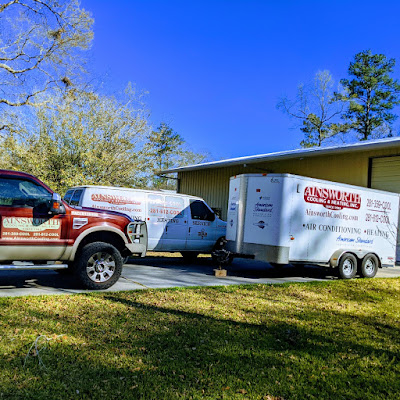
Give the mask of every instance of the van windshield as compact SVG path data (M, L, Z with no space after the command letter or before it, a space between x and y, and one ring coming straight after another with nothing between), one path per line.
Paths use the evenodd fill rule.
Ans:
M67 191L64 197L64 201L68 203L69 205L74 206L79 206L80 201L83 191L83 189L71 189Z
M70 189L72 190L68 190L65 195L63 199L65 199L63 200L69 204L74 191L74 189Z

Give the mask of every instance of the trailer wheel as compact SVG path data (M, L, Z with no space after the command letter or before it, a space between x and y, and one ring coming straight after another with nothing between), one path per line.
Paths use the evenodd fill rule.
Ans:
M341 258L338 267L339 274L340 278L345 279L352 279L356 275L357 269L357 261L356 257L352 254L348 253L345 253Z
M377 257L373 254L367 254L363 259L361 264L360 271L362 277L365 278L373 278L376 274L378 270L379 265L379 261Z
M110 244L102 242L96 242L85 245L76 262L76 275L82 286L88 289L100 290L109 288L110 287L117 282L122 272L123 260L120 253L117 248Z

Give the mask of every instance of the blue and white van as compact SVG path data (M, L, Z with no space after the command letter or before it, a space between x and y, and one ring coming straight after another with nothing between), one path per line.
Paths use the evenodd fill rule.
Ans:
M68 204L77 207L88 207L97 209L117 211L126 214L135 220L146 221L148 233L148 251L174 252L181 252L186 259L193 259L200 253L210 253L221 241L225 237L226 225L201 198L167 191L156 191L126 188L84 185L71 188L66 192L64 199Z

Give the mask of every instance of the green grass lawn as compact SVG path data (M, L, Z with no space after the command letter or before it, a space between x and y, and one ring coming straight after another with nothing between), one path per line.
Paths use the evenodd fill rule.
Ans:
M400 279L359 279L350 281L338 281L276 285L263 285L85 294L62 296L0 298L0 399L272 399L400 399ZM28 350L39 334L50 338L45 349L43 340L38 343L43 367L39 365L39 359L33 350L24 363Z

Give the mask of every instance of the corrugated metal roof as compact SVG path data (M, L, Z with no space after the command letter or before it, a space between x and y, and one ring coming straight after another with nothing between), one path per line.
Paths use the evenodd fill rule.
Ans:
M274 161L283 159L302 158L325 155L330 155L336 153L340 153L366 151L400 146L400 138L398 137L391 138L372 140L337 146L325 147L317 147L306 149L298 149L286 151L262 154L235 158L199 164L180 167L170 169L161 171L160 173L174 173L213 168L219 168L243 164L248 164L269 161Z

